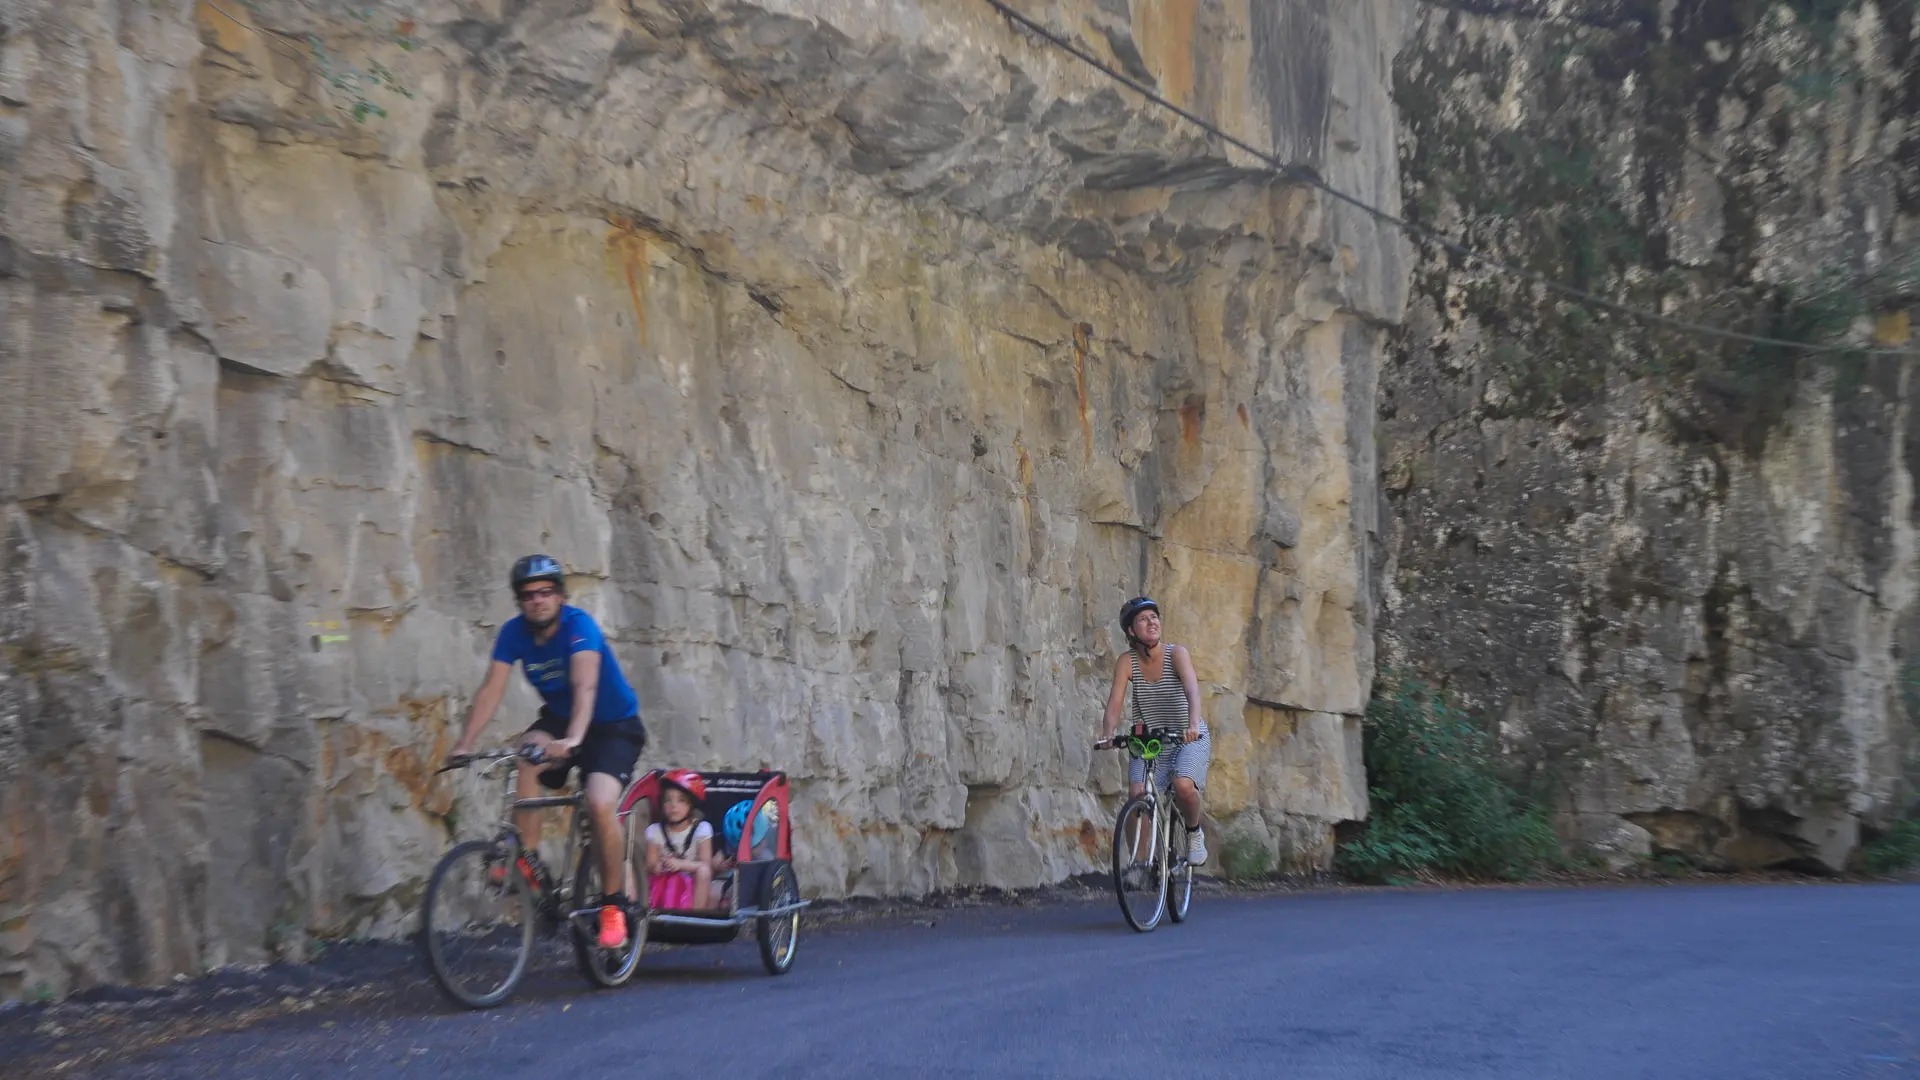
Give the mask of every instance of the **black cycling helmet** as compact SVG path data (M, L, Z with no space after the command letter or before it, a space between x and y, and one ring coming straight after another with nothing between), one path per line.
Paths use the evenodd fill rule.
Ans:
M1123 632L1129 639L1133 640L1132 626L1135 619L1142 612L1147 610L1160 611L1157 603L1149 597L1140 596L1127 601L1121 608L1119 619Z
M532 580L551 580L562 592L565 588L564 571L557 560L547 554L533 554L521 558L514 563L510 576L510 587L517 594L521 587Z

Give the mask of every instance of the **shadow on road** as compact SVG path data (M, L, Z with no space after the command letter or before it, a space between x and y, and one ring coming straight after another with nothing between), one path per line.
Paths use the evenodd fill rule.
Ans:
M98 1066L133 1058L178 1041L295 1021L302 1026L341 1024L363 1019L402 1021L461 1015L467 1011L448 1000L431 980L415 950L404 942L334 946L310 963L226 969L187 984L151 990L116 989L80 995L57 1005L11 1007L0 1011L0 1076L42 1077L80 1066ZM616 993L587 986L566 950L544 951L502 1011ZM634 984L710 981L751 977L742 964L729 972L675 964L649 965L643 961Z

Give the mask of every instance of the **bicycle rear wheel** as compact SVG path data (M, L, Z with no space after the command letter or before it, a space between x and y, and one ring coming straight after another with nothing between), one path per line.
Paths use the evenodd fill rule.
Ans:
M531 954L535 927L535 909L531 889L518 864L518 847L501 841L471 840L451 848L433 871L423 906L421 936L430 971L443 991L458 1004L475 1009L495 1006L510 994L524 974Z
M1160 838L1154 830L1153 804L1145 795L1131 798L1120 810L1115 823L1112 853L1113 882L1123 915L1130 926L1141 933L1151 931L1158 925L1166 909L1167 892L1158 845Z
M577 963L583 975L594 985L605 988L615 988L627 982L634 973L644 948L648 925L646 918L636 918L629 914L627 943L620 948L605 949L598 942L598 919L573 918L569 920L569 928ZM574 909L585 908L585 899L601 897L611 890L604 890L597 851L591 842L581 845L580 857L575 876Z
M1178 810L1174 809L1169 813L1168 839L1166 856L1168 867L1168 915L1175 924L1185 922L1189 914L1193 891L1194 868L1188 860L1190 832Z

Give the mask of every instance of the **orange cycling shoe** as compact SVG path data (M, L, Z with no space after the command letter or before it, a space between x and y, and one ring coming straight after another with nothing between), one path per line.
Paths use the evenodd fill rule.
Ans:
M625 945L627 941L627 928L625 915L621 908L613 904L607 904L600 909L600 928L599 943L602 948L616 949Z

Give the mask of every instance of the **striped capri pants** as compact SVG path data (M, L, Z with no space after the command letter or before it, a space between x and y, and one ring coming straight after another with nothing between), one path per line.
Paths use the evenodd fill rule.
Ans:
M1178 732L1160 733L1164 749L1153 762L1155 786L1159 788L1169 787L1174 776L1189 778L1198 790L1205 791L1211 756L1211 743L1209 729L1203 722L1199 729L1201 737L1190 743L1182 743ZM1145 784L1147 762L1134 757L1129 764L1129 779L1131 783Z

